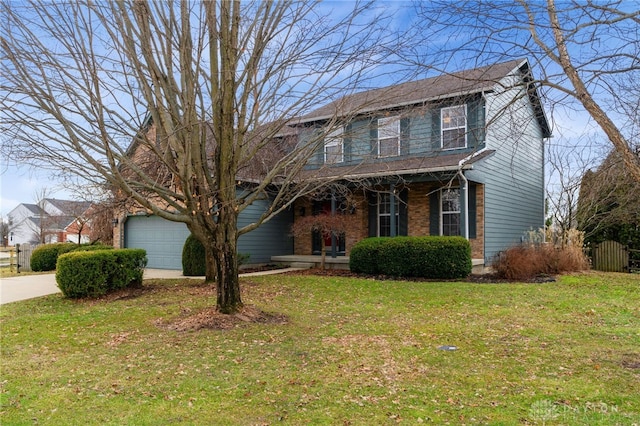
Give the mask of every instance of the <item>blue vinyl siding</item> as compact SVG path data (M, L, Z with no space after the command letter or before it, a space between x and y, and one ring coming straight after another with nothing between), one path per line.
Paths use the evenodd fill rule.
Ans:
M124 246L130 248L144 248L147 252L148 263L147 268L182 270L182 248L190 232L184 223L168 221L157 216L130 216L125 223L125 233ZM289 234L289 227L292 221L292 211L286 211L254 230L241 236L238 241L238 253L250 254L249 263L268 263L272 255L284 255L293 253L293 241ZM268 202L263 200L255 202L240 213L238 226L242 227L255 221L268 207Z
M377 136L377 132L373 135L371 129L372 129L371 120L367 119L363 120L357 120L351 123L348 130L349 142L348 140L349 146L348 150L350 154L349 158L344 160L353 162L358 161L362 161L362 159L370 156L374 153L371 142L372 138Z
M494 111L500 110L507 104L507 112L497 116L486 136L486 147L495 151L493 156L473 166L474 170L467 172L468 178L485 184L484 210L485 224L485 262L490 263L496 254L520 242L528 230L536 230L544 226L544 148L541 130L535 121L531 106L526 97L514 97L520 101L514 101L513 89L492 99Z
M440 148L435 144L436 140L433 136L433 122L431 113L427 113L422 115L411 117L409 122L410 132L409 154L414 155L427 154L435 151Z
M435 156L442 152L441 146L440 121L441 108L454 105L459 105L466 102L467 108L467 147L461 150L470 151L481 149L484 145L485 134L484 129L485 121L484 98L478 94L465 100L452 101L434 105L429 108L422 107L414 113L410 111L396 111L388 112L380 117L397 115L401 117L401 134L400 157ZM395 156L378 159L377 154L378 131L377 126L377 116L354 119L344 127L344 164L353 164L365 161L386 161L399 158ZM324 147L318 149L314 156L309 161L307 167L312 168L321 167L324 163ZM309 131L300 135L302 143L313 136Z
M287 210L254 230L241 236L238 241L238 252L250 254L249 263L266 263L270 262L271 256L293 254L293 240L290 234L290 226L293 221L293 210ZM249 224L257 220L260 215L269 207L269 203L264 200L258 200L241 212L238 221L238 227L240 228Z

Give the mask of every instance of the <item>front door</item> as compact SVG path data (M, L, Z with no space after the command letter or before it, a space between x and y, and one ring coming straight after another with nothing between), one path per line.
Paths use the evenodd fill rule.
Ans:
M327 253L331 253L331 237L322 238L319 232L313 232L312 239L312 253L315 255L321 255L322 245L323 243ZM331 214L331 201L315 201L313 207L313 215L322 214ZM339 255L345 255L345 239L343 235L336 237L336 248Z

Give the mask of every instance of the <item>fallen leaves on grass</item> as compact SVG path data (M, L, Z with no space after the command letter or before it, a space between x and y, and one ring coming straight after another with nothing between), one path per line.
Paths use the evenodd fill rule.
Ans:
M161 318L155 321L156 326L164 329L183 332L186 331L194 331L202 329L210 329L221 330L230 329L244 325L253 323L276 324L285 324L289 321L285 315L268 313L262 311L254 306L246 305L238 313L232 314L223 314L219 312L213 307L204 309L194 314L166 321Z
M448 280L438 279L433 279L421 277L396 277L380 274L374 275L354 273L349 270L337 269L329 269L311 268L311 269L291 271L284 273L288 275L309 275L333 277L355 278L376 280L378 281L397 280L419 282L455 282L488 283L507 283L515 281L500 278L493 274L488 273L482 274L471 274L465 279ZM556 281L555 276L542 274L534 276L532 279L523 282L534 283L547 283Z

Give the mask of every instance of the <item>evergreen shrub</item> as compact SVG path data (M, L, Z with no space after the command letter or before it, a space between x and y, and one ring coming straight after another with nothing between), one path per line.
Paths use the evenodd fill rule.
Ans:
M206 275L206 256L204 247L200 241L198 240L191 234L184 243L182 254L182 258L183 276L202 276ZM237 260L239 266L247 263L250 258L250 254L246 253L237 253Z
M79 251L67 253L58 258L56 270L56 281L64 296L69 298L98 297L112 291L128 287L141 285L146 261L146 251L142 249L107 249L105 250Z
M471 248L468 240L461 237L450 237L428 236L426 237L387 237L366 239L358 243L352 248L350 256L350 270L357 273L381 274L399 277L419 277L431 279L457 279L467 277L471 272L472 267L471 256Z
M34 249L32 253L30 262L31 270L35 272L52 271L56 269L56 263L59 255L69 252L76 247L76 244L70 243L53 243L41 245Z
M202 244L192 233L186 240L183 247L182 256L183 276L202 276L206 275L206 259L204 246Z
M107 250L113 249L113 247L109 245L106 245L98 243L97 244L87 243L88 244L75 245L70 251L69 249L70 252L83 251Z
M369 274L373 275L381 273L378 261L380 256L379 253L388 238L384 237L373 237L362 240L353 246L349 255L349 266L351 271L357 273Z
M114 247L100 244L83 244L79 245L67 242L68 243L57 243L45 244L38 247L33 251L30 262L31 270L35 272L50 271L55 270L58 257L63 254L70 252L112 249Z

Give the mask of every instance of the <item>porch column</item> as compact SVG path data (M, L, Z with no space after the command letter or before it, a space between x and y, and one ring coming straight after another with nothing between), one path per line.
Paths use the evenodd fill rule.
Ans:
M469 240L469 225L468 202L468 179L464 176L464 172L461 171L458 173L460 184L460 235L464 237L465 239Z
M332 259L337 257L337 239L335 234L332 230L331 235L331 255ZM335 191L336 190L332 189L331 194L331 214L333 217L336 213L336 200Z
M390 236L395 238L396 234L396 210L395 205L396 197L395 190L395 186L392 182L390 185Z

